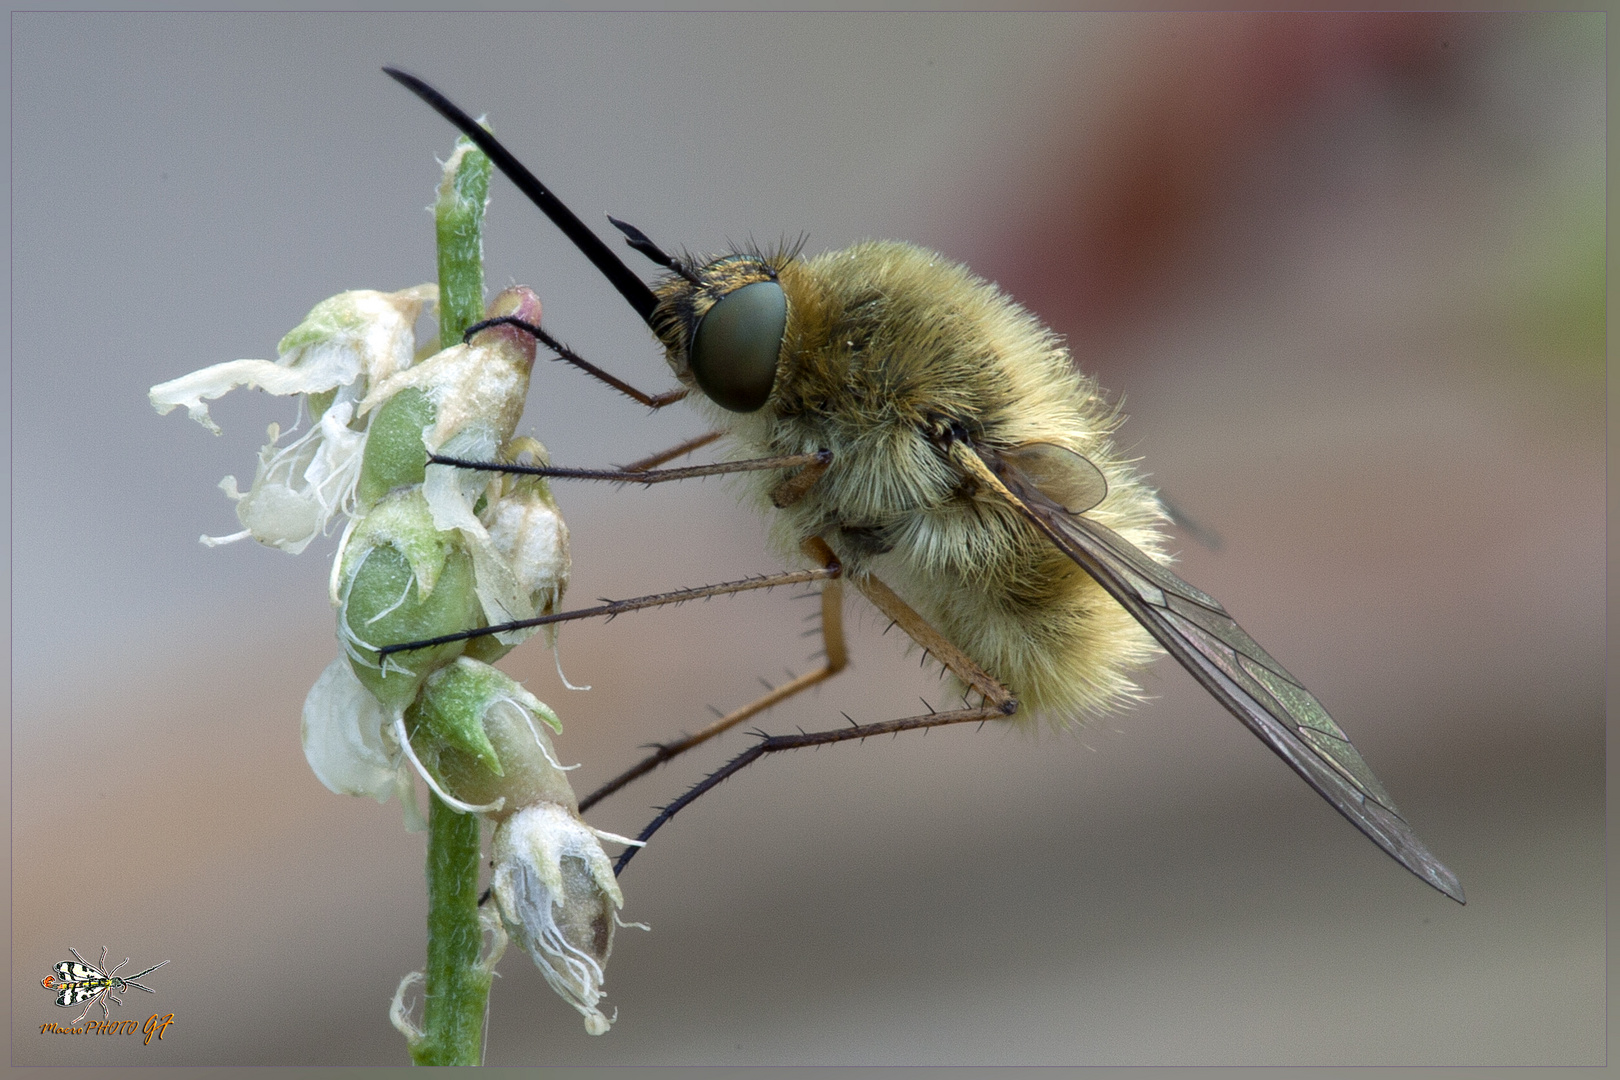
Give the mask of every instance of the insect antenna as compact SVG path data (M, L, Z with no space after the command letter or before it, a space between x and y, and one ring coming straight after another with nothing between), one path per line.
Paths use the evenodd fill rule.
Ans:
M659 265L663 266L680 276L693 285L702 286L702 281L688 265L664 252L636 227L609 214L607 217L611 224L625 235L629 246Z
M125 985L135 987L150 993L156 993L149 988L134 981L141 978L163 966L171 961L166 960L124 979Z
M457 128L486 154L495 165L548 217L609 281L644 321L651 325L651 315L658 301L651 289L620 260L617 255L487 130L442 94L424 81L396 68L384 67L383 71L410 90Z

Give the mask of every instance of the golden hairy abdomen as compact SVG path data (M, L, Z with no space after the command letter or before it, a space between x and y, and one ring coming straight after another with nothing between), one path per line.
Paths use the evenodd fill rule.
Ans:
M777 513L772 537L784 552L795 552L805 535L822 535L852 573L875 572L943 633L1019 696L1022 714L1064 719L1128 699L1135 691L1128 674L1156 654L1151 638L1090 578L995 495L970 490L927 437L943 423L956 424L983 446L1006 447L1036 441L1055 443L1089 457L1109 478L1110 494L1090 515L1157 556L1164 516L1155 496L1115 454L1110 440L1119 418L1074 366L1061 342L992 285L932 252L895 242L870 242L781 267L781 280L790 302L784 361L772 399L758 414L727 414L740 457L830 448L835 463L802 502ZM767 504L772 478L754 473L755 494Z

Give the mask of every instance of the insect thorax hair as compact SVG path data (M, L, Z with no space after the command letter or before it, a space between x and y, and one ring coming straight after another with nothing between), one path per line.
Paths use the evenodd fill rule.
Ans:
M1022 703L1020 714L1064 721L1127 702L1139 694L1130 674L1158 654L1157 647L1134 619L1002 500L973 490L942 455L935 437L951 428L993 449L1045 441L1082 454L1104 471L1109 497L1088 514L1161 560L1166 515L1153 492L1111 445L1121 417L1100 395L1094 381L1078 372L1062 342L999 289L944 257L906 243L873 241L814 257L734 255L698 268L704 289L676 277L658 286L663 335L676 376L692 386L682 353L698 318L728 289L774 276L788 297L788 317L776 382L764 407L753 413L727 412L695 393L691 399L730 434L729 456L743 458L833 450L835 464L799 503L773 513L772 540L784 557L795 559L805 536L822 535L851 573L875 572L959 647L1012 689ZM763 509L779 476L751 472L740 479Z

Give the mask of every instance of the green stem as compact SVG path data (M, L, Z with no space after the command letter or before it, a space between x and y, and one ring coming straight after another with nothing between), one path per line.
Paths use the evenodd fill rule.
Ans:
M483 939L477 909L481 819L476 815L456 812L431 795L427 876L429 903L428 942L423 1037L411 1046L412 1060L419 1065L481 1065L481 1036L492 975L478 964Z
M440 349L459 344L467 327L484 318L482 251L481 229L487 197L491 165L488 158L462 137L446 167L435 209L438 257Z
M482 1058L482 1030L492 975L478 963L483 942L477 904L481 852L479 816L452 811L435 796L430 796L429 845L426 872L429 898L428 951L422 1037L409 1047L417 1065L479 1065ZM467 326L484 318L481 228L491 166L487 157L462 138L448 163L435 209L440 293L439 312L441 349L459 343Z

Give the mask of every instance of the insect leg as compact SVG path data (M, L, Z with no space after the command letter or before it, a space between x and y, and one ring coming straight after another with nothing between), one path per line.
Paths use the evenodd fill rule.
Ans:
M578 808L583 812L601 800L682 753L715 737L740 723L837 674L847 666L847 652L842 623L842 584L836 577L823 581L821 596L821 629L826 662L820 669L795 678L753 701L721 717L697 732L667 743L655 744L654 753L582 799ZM819 537L812 537L803 544L804 552L828 569L836 569L839 565L835 555Z
M499 325L512 325L527 332L543 345L557 354L555 358L563 361L642 404L655 410L684 399L690 392L684 387L653 395L646 394L589 362L537 325L513 316L502 316L475 323L464 333L463 341L469 341L478 332Z
M999 715L1011 715L1018 705L1013 694L928 623L885 584L871 574L851 579L855 587L896 624L916 643L939 660L960 679L982 695L986 705L996 707Z
M88 998L86 1006L83 1012L70 1023L75 1025L82 1022L97 1002L103 998L106 993L108 988L105 987L93 994ZM107 1016L107 1008L103 1002L104 1017Z
M773 752L858 739L910 730L1005 718L1008 714L1001 707L987 704L978 708L929 714L867 725L860 725L820 732L768 736L701 781L669 805L638 835L637 839L644 842L677 813L724 780L765 755ZM622 853L615 864L615 874L621 873L640 846L634 846Z
M694 451L716 441L724 435L724 430L714 430L687 440L678 445L667 450L638 460L619 468L625 472L642 472Z
M422 640L386 645L377 650L380 657L441 644L538 626L600 616L610 618L632 611L721 595L831 579L842 575L841 567L820 568L765 575L714 585L684 589L623 600L609 601L600 606L467 630Z
M602 480L620 483L639 483L644 485L741 472L794 468L808 472L814 469L817 478L832 460L832 451L821 450L811 453L742 460L668 469L644 469L633 471L622 469L583 469L548 466L529 466L496 462L480 462L435 454L428 455L428 463L473 470L564 479Z
M1015 713L1018 703L1012 692L967 656L875 576L867 575L851 579L857 588L926 651L946 665L957 677L984 696L981 707L945 712L937 712L868 725L856 725L828 731L767 736L668 804L636 838L643 842L682 809L738 771L769 753L959 723L1003 719ZM615 873L620 873L640 846L628 848L615 862ZM807 552L813 542L825 544L817 538L806 542Z
M807 483L797 484L801 476L793 476L776 488L779 494L791 486L797 499L831 462L832 452L825 449L809 453L672 469L614 470L561 469L548 466L525 466L494 462L477 462L430 454L429 463L476 470L573 479L593 479L648 484L728 473L793 468L812 475ZM791 572L607 603L602 606L482 627L426 639L388 645L378 650L379 658L424 647L599 615L611 618L628 611L730 593L826 579L839 576L842 572L834 560L832 565L813 570Z

